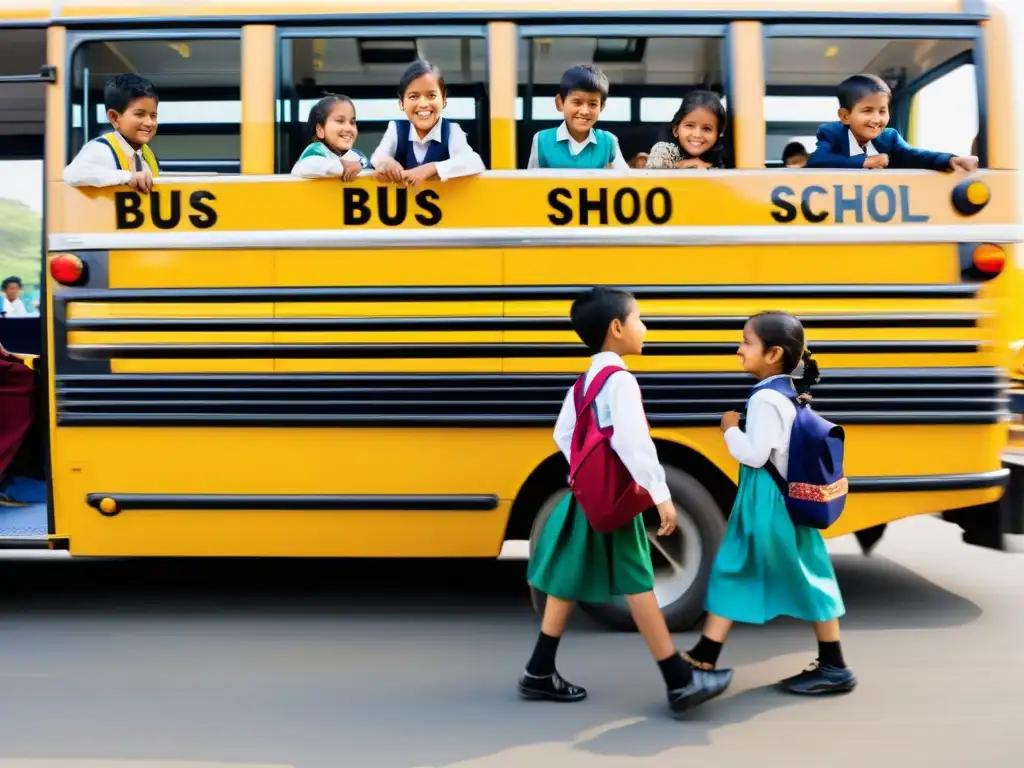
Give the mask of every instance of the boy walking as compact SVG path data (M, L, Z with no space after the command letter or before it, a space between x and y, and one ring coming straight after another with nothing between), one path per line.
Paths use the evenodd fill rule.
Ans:
M635 623L664 677L670 710L677 716L722 693L731 682L732 670L695 670L677 651L653 592L654 578L648 540L641 515L612 533L596 533L571 493L553 511L539 537L528 568L528 581L547 596L540 635L519 685L520 694L527 699L567 702L585 699L586 690L563 679L555 668L556 651L575 602L607 602L616 596L625 596ZM676 513L663 469L650 436L637 381L626 369L621 355L640 354L646 330L632 294L599 286L584 293L571 305L571 325L593 355L584 383L585 397L590 398L589 386L600 374L595 404L598 429L613 429L610 445L637 485L649 494L660 515L659 536L671 534L676 527ZM567 394L555 426L554 441L572 463L577 417L574 387ZM610 374L600 372L609 367L620 369Z
M867 169L892 168L896 169L957 170L972 171L978 169L977 157L958 157L948 153L935 152L911 147L895 129L887 127L890 117L891 91L886 83L874 75L860 74L843 81L838 88L839 109L837 122L823 124L817 131L817 146L805 165L809 168Z
M610 93L608 79L600 69L589 64L574 65L563 74L555 101L558 110L566 119L556 128L546 129L535 134L527 169L558 168L583 170L611 168L627 171L630 167L622 155L617 138L612 134L594 127Z
M104 103L113 131L87 143L64 172L64 182L75 187L97 187L126 186L144 193L151 192L154 177L159 176L159 164L148 145L157 131L158 96L152 83L144 78L131 74L110 77L104 87Z

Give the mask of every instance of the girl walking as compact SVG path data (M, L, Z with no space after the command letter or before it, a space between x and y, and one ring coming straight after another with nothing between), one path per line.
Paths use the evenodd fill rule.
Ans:
M778 616L789 616L812 623L818 642L818 660L810 669L780 682L783 688L795 694L821 694L851 691L857 680L843 659L838 620L846 610L820 530L792 524L783 495L767 467L769 461L784 479L787 472L790 439L797 407L791 400L768 385L775 379L790 376L802 361L804 371L795 383L797 392L805 395L819 379L818 366L805 346L804 329L797 319L783 312L765 312L747 321L738 353L742 368L757 380L748 402L745 431L739 428L740 414L727 412L720 423L729 452L740 464L740 484L727 531L713 566L706 603L708 613L701 639L685 656L696 669L713 669L734 621L761 625Z

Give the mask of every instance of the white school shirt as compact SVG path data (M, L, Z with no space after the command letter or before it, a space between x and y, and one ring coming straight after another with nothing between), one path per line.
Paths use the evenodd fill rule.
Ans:
M293 167L291 174L303 178L313 179L317 178L340 177L345 172L341 161L359 162L366 169L362 154L351 149L340 155L322 142L314 142L310 146L315 148L315 153L305 154L310 151L310 147L304 149L303 154Z
M659 461L656 449L650 434L642 402L639 384L631 373L618 372L611 376L596 397L598 423L601 428L612 426L614 430L610 443L637 484L648 492L656 505L671 499L664 470ZM554 427L554 441L569 461L576 418L574 391L570 387ZM626 367L621 357L614 352L602 352L591 357L591 364L585 378L585 390L599 371L608 366Z
M571 155L575 156L581 153L588 144L597 144L593 129L589 131L587 138L583 142L579 142L571 136L564 120L558 128L556 137L559 142L566 141ZM618 170L630 170L629 164L622 155L617 137L613 134L609 133L615 149L615 154L612 164L612 168ZM527 167L529 169L540 169L538 150L538 138L539 134L535 134L532 143L530 156Z
M780 393L768 388L761 388L756 391L749 400L746 416L746 432L735 426L725 432L725 441L730 454L739 462L750 467L763 468L770 458L782 477L787 478L789 451L792 427L796 417L796 407L790 400ZM764 379L763 383L782 376Z
M465 132L456 124L449 122L449 141L448 145L449 159L436 164L437 175L443 181L453 178L479 174L485 171L486 167L481 158L470 146ZM379 168L386 159L395 159L398 142L396 121L391 121L380 143L371 156L370 163L375 168ZM423 163L431 141L441 142L442 122L445 118L441 118L422 140L411 122L409 128L409 140L412 144L415 157L419 163Z
M852 130L848 130L850 150L849 155L852 157L866 154L867 157L875 156L879 154L872 141L867 142L866 147L866 151L862 149Z
M73 187L105 187L126 185L133 172L120 170L110 148L104 142L92 140L86 143L74 160L65 168L63 176L64 182ZM148 170L148 166L145 162L141 150L137 151L118 133L114 131L114 140L118 142L126 160L136 168L142 170Z
M19 297L12 302L6 296L2 296L2 303L0 307L7 317L18 317L29 316L22 300Z

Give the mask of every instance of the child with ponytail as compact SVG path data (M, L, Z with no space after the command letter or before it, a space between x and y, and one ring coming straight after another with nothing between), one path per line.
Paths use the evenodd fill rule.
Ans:
M788 616L813 623L819 650L817 662L806 671L781 681L783 689L796 694L825 694L851 691L857 680L842 658L838 620L846 610L820 530L793 524L781 491L767 468L769 461L784 479L787 471L791 433L798 405L768 384L774 379L793 376L799 366L803 369L793 381L803 407L807 407L809 388L819 380L818 366L805 346L804 329L798 319L783 312L765 312L748 319L737 354L743 370L758 380L748 401L745 429L739 429L740 413L725 413L720 424L729 453L740 463L740 483L725 537L713 565L706 602L707 615L701 640L684 657L697 669L713 670L734 621L761 625L778 616Z

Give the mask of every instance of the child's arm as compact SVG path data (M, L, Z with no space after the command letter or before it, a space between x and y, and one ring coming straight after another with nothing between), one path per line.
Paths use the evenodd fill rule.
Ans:
M860 169L864 167L866 156L865 154L850 156L848 147L846 154L836 149L836 132L826 125L819 128L816 134L817 143L815 149L808 158L806 168Z
M613 144L614 150L614 154L611 167L616 170L630 170L630 166L622 154L618 139L614 134L610 134Z
M894 141L891 153L896 166L904 168L944 171L952 169L951 161L955 155L948 153L942 153L911 147L895 129L888 129L894 134Z
M746 418L746 432L735 426L727 429L724 434L726 445L733 458L747 466L757 468L763 467L768 462L772 450L782 444L784 425L781 416L771 402L762 397L754 396L750 401Z
M63 179L66 184L75 187L106 187L127 185L134 175L130 172L118 169L113 159L113 155L109 147L97 141L91 141L86 144L74 159L64 170Z
M436 163L436 174L443 181L453 178L476 175L487 170L482 158L472 149L464 132L458 124L450 123L449 150L449 160Z
M658 142L652 148L649 154L647 165L647 169L669 170L675 168L675 153L672 145L667 142Z
M572 438L575 430L576 418L573 387L569 389L554 427L554 440L568 462L570 459Z
M404 169L394 156L397 149L397 127L395 121L390 121L387 129L378 146L371 155L370 163L375 170L378 180L396 182L402 181L401 175Z
M654 443L651 437L638 382L631 374L620 372L612 376L608 381L613 432L611 445L637 484L649 493L655 505L660 505L671 501L671 494L667 484L665 472L660 463Z
M318 178L339 177L346 175L346 169L344 165L344 159L336 156L320 143L315 143L306 148L291 171L292 175L310 179ZM350 162L358 163L358 159L350 159Z
M540 165L538 147L539 133L535 133L532 142L530 155L527 166L527 169L540 169Z

